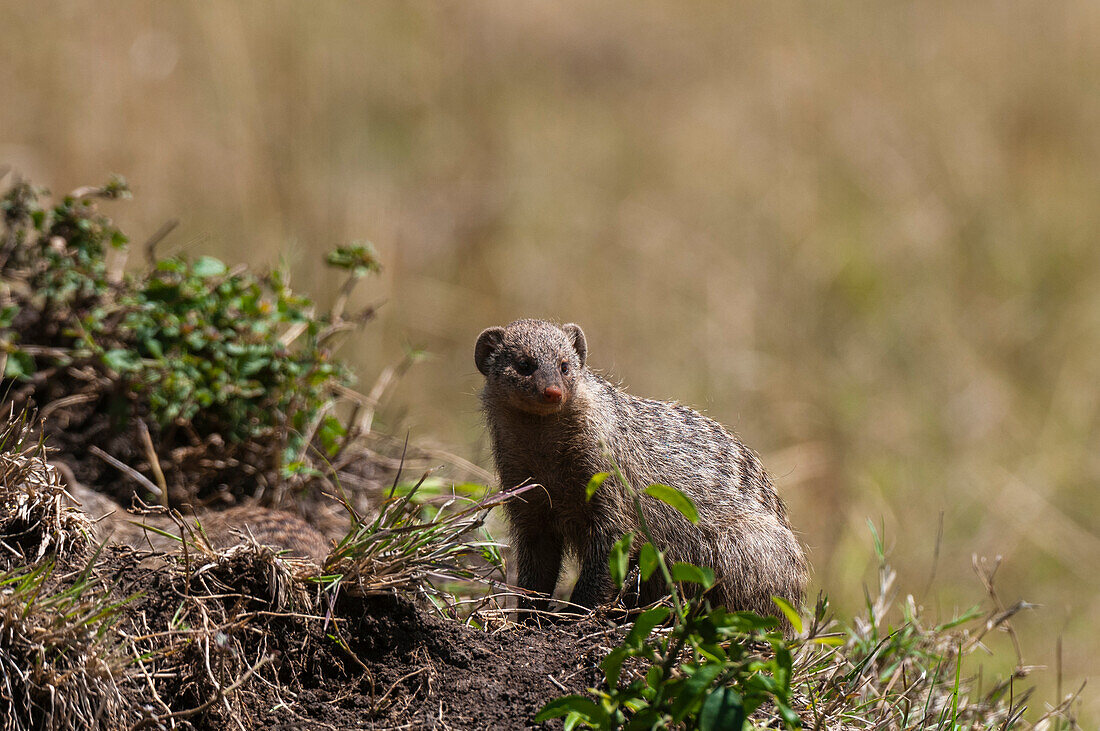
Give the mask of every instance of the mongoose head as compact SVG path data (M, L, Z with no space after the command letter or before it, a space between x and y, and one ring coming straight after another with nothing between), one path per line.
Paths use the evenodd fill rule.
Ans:
M485 397L490 401L506 404L518 410L537 415L547 415L560 412L568 407L576 393L578 382L585 364L587 349L584 333L577 324L556 325L545 320L517 320L506 327L491 327L480 333L475 348L475 362L480 372L486 376Z

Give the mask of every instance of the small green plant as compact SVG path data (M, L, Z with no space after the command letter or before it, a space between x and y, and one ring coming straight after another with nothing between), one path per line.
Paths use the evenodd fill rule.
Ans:
M791 708L792 649L775 618L764 618L750 612L728 612L722 607L711 607L704 592L715 584L713 573L706 568L680 562L669 565L663 551L654 544L640 506L640 496L632 490L644 540L637 554L637 567L643 582L659 571L669 591L672 606L658 605L639 614L623 641L601 662L606 688L591 690L594 697L571 695L555 699L540 709L536 722L564 716L567 730L581 725L599 729L652 729L669 728L740 729L755 710L770 702L788 729L800 726L799 717ZM680 491L664 485L650 485L644 492L676 509L695 524L700 518L690 499ZM634 535L629 533L614 545L610 558L610 574L621 590L629 572ZM592 478L588 490L589 499L607 479L616 479L631 488L618 470L613 476L602 472ZM797 613L784 601L776 602L797 631L802 627Z

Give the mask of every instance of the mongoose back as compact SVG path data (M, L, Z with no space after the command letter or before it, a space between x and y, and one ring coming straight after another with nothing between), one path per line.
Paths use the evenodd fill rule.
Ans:
M532 482L542 487L525 491L506 503L519 586L544 597L529 604L544 609L557 584L564 556L571 553L580 561L580 572L570 602L591 608L612 598L614 588L607 565L612 544L628 531L638 531L639 524L631 491L609 478L588 502L585 492L591 476L618 467L634 490L658 483L675 487L692 499L701 518L695 526L667 504L643 494L640 505L655 541L670 561L685 561L713 569L718 583L709 596L730 610L751 610L763 615L775 615L774 594L800 604L807 577L807 562L787 518L786 510L756 455L718 423L680 404L632 397L586 367L587 345L583 330L576 324L559 325L539 320L518 320L505 327L493 327L481 332L475 347L475 363L486 379L482 400L502 489ZM666 592L653 576L636 597L645 604Z

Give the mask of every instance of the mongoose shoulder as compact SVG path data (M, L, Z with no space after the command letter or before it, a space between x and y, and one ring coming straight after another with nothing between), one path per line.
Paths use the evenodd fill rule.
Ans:
M302 518L289 512L242 504L223 511L204 510L195 515L207 540L213 549L223 549L239 543L246 536L251 536L257 543L284 551L288 556L312 559L319 564L324 562L332 546L325 536ZM60 473L67 492L88 516L95 521L95 538L139 547L143 546L166 552L179 550L179 542L134 524L138 523L175 534L179 532L178 526L165 515L136 516L127 514L120 504L80 483L68 466L60 462L52 462L53 467ZM194 521L185 517L193 526Z
M588 502L584 492L592 475L618 468L636 491L656 482L676 487L693 500L701 519L695 526L662 501L642 495L641 508L656 542L671 561L685 561L713 569L718 583L710 597L730 609L774 615L773 594L797 604L802 600L808 569L804 553L790 526L785 508L757 456L721 425L685 406L631 396L586 367L587 345L583 331L575 324L558 325L540 320L521 320L481 332L475 347L475 364L486 379L482 401L503 489L531 482L541 486L506 502L519 586L549 598L559 579L563 556L571 554L580 561L580 573L570 601L589 608L612 598L613 589L608 566L610 548L625 532L638 530L639 524L631 491L609 478ZM637 599L648 603L664 591L652 577ZM533 602L536 607L546 607L546 599Z

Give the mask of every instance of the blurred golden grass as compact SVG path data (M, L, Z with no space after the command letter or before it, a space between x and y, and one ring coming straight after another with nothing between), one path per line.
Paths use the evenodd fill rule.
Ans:
M416 437L461 446L485 464L470 349L479 328L527 314L579 321L588 331L593 364L623 378L635 393L691 403L737 429L771 464L812 553L817 581L840 607L856 607L873 563L865 520L883 521L904 585L944 613L981 598L970 555L1003 555L1000 592L1045 605L1019 622L1026 661L1054 666L1056 637L1065 637L1064 686L1094 671L1100 643L1100 251L1100 134L1100 7L1093 3L778 2L757 6L644 2L305 4L5 3L0 28L0 161L59 191L124 173L138 201L114 210L128 232L152 234L168 217L184 221L165 246L256 263L287 257L303 291L329 292L319 253L350 238L372 238L386 263L382 325L346 347L366 378L399 357L405 344L424 346L435 356L412 371L394 395ZM932 589L925 592L941 513L944 537Z

